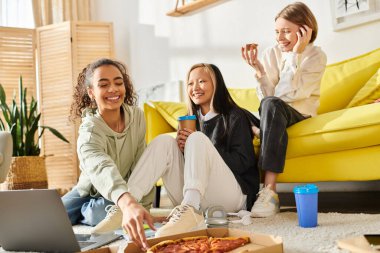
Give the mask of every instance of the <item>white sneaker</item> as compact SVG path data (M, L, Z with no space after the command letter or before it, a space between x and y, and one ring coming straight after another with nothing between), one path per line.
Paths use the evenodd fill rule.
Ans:
M268 217L274 215L280 211L279 204L279 198L277 193L270 189L270 185L266 185L258 194L258 197L253 206L251 210L251 216L254 217Z
M101 234L110 232L118 229L121 228L122 220L122 216L123 218L122 212L117 205L107 205L105 209L107 213L106 217L99 223L94 227L91 230L91 234Z
M179 205L173 209L168 218L170 218L168 222L163 226L156 231L155 237L159 237L171 235L181 233L187 232L198 229L198 228L205 227L204 219L203 215L196 212L192 206L188 205Z

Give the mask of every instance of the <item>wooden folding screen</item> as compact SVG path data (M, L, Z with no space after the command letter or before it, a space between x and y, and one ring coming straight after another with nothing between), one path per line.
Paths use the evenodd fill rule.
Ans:
M40 87L40 105L42 116L42 124L56 128L71 142L67 144L58 139L50 133L46 133L43 139L43 151L46 156L46 164L48 175L49 188L70 188L76 183L79 175L76 147L77 133L79 122L74 123L69 121L70 108L73 92L79 72L88 64L98 58L103 57L114 57L113 29L111 23L77 22L66 22L42 27L36 29L39 72L38 74Z
M18 88L19 76L22 75L23 79L23 85L28 89L28 102L33 95L36 99L36 85L35 62L35 29L28 29L4 27L0 27L0 82L4 88L7 96L7 104L9 105L14 95L18 96Z

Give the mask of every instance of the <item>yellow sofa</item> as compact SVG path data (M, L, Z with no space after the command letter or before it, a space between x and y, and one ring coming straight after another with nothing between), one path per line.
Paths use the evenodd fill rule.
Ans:
M322 80L320 104L317 116L298 123L288 129L289 141L284 172L278 178L278 182L306 182L329 181L364 181L380 179L380 103L372 103L373 97L380 96L380 48L371 52L339 63L328 65ZM177 126L176 117L186 114L186 108L184 103L152 101L144 104L144 111L147 124L146 139L148 143L159 134L174 132ZM253 112L258 110L259 103L254 89L229 89L232 96L239 105ZM357 101L354 107L348 107L347 105L353 106L353 100ZM369 82L373 82L371 87L367 87Z

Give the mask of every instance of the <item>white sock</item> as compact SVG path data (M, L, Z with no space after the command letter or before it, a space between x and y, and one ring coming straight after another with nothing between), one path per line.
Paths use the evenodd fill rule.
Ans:
M187 204L193 207L197 210L200 210L200 203L201 195L199 191L195 189L187 189L184 194L184 198L181 204L183 205Z

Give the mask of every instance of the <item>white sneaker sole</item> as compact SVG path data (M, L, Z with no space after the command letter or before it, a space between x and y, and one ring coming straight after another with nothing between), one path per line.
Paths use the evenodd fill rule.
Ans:
M195 226L185 231L179 231L181 232L176 231L172 233L167 233L161 234L156 232L155 234L155 238L161 237L174 235L175 234L188 232L193 231L206 229L207 227L203 219L202 221L201 221Z
M277 209L275 210L274 210L270 212L256 212L258 211L251 212L251 217L256 218L264 218L272 216L280 212L280 211L281 210Z

